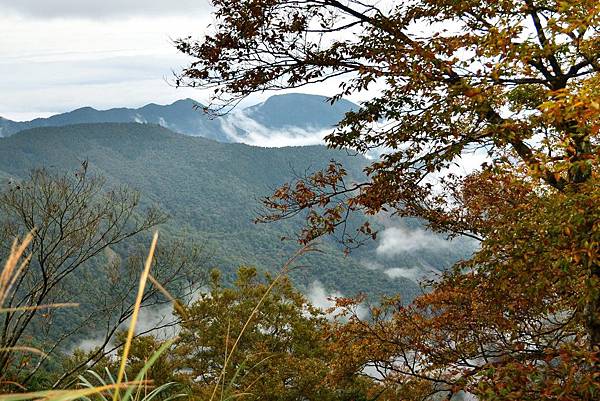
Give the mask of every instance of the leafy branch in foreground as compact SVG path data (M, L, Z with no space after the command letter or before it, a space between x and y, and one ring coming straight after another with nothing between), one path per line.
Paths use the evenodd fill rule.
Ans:
M587 330L590 299L594 299L600 283L590 278L590 271L598 261L598 244L600 240L600 187L592 180L590 187L574 196L559 196L533 193L531 184L514 178L514 183L530 190L509 208L498 209L494 199L478 204L480 213L494 212L498 227L511 227L490 231L472 259L458 264L431 287L430 293L416 298L412 304L403 307L396 297L385 300L382 306L371 309L371 319L366 320L349 311L349 324L338 324L334 331L339 358L331 368L340 376L356 374L368 367L381 373L384 385L417 399L435 394L449 398L464 390L480 399L561 400L593 400L600 396L599 350L590 347ZM493 179L487 173L477 180Z
M482 1L420 0L385 3L328 0L215 0L215 22L210 33L201 39L183 38L175 43L192 61L177 77L176 84L214 90L215 111L224 112L248 95L270 89L286 89L343 77L331 101L376 87L375 95L348 114L325 140L329 146L362 153L381 149L382 154L365 169L366 179L350 183L343 167L334 163L323 171L284 185L264 200L266 221L276 221L301 213L308 217L300 239L304 242L343 229L351 212L382 213L423 218L430 228L453 235L468 235L481 241L481 248L471 261L456 266L428 293L406 308L395 298L373 313L374 321L353 320L340 328L340 351L347 351L349 363L340 365L345 374L363 375L366 367L376 367L383 386L407 399L422 400L435 394L451 398L463 390L490 400L595 399L599 395L598 356L600 349L600 280L598 198L600 162L600 4L594 0L486 0ZM469 157L481 158L473 172L461 172ZM368 226L362 226L362 234L373 235Z

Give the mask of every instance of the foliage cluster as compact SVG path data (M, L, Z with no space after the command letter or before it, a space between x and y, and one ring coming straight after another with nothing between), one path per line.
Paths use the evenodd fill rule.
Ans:
M525 0L481 1L419 0L388 3L328 0L215 0L217 21L212 31L201 40L182 38L176 44L193 62L178 75L177 84L214 90L215 110L224 111L249 94L270 89L291 88L345 77L331 101L378 86L376 95L348 114L326 140L330 146L360 152L382 149L382 156L364 169L368 178L353 183L343 166L333 163L323 171L284 185L264 200L266 221L285 219L306 210L307 221L299 241L308 242L320 236L346 230L347 216L356 210L373 215L383 211L425 219L433 230L480 240L480 251L432 286L432 291L405 307L394 298L372 312L372 322L351 314L351 324L339 326L340 352L347 352L350 363L341 363L340 370L359 374L368 365L378 369L386 386L400 398L420 400L437 395L450 398L464 390L481 399L505 400L514 399L597 399L600 393L598 355L600 348L600 270L598 231L598 185L600 161L600 5L594 0ZM486 160L473 174L460 174L456 167L470 154L485 156ZM373 236L369 221L358 232ZM352 245L355 237L344 238Z

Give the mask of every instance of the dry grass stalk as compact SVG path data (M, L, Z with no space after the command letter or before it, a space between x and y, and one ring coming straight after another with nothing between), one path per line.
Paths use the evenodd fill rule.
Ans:
M159 233L155 233L152 242L150 250L140 280L139 288L123 353L118 377L116 383L82 389L62 390L53 390L7 394L0 394L0 401L25 401L32 400L55 401L68 401L87 398L92 395L112 392L114 401L118 398L122 389L127 389L126 396L134 388L147 390L149 383L145 380L123 381L125 367L134 334L143 296L153 259ZM0 312L16 312L26 310L35 310L56 307L70 307L79 305L71 303L52 304L14 308L1 308L15 283L29 263L31 256L27 256L19 263L26 249L33 239L33 234L29 233L22 242L15 240L12 246L10 254L0 275ZM31 347L21 346L6 348L1 348L0 352L7 352L22 351L45 355L42 351ZM153 278L150 280L170 299L174 301L173 297ZM5 381L4 384L10 383L25 390L19 383ZM149 364L145 369L149 368Z
M31 259L31 254L23 258L25 251L33 239L34 233L32 230L21 242L16 238L11 246L11 250L0 275L0 313L11 313L29 311L52 308L74 307L79 305L75 303L62 303L14 307L2 308L15 284L28 265ZM13 352L17 351L34 353L46 357L47 355L38 349L26 346L13 346L0 348L0 352Z
M0 401L23 401L27 400L46 401L68 401L75 400L92 395L104 393L114 390L122 389L140 385L142 383L134 381L135 382L127 382L110 384L103 386L89 388L69 390L50 390L26 393L6 394L0 394Z
M17 351L26 352L32 353L40 355L47 358L47 354L40 350L32 347L24 346L13 346L11 347L0 348L0 352L13 352Z
M254 317L271 291L282 277L284 277L289 271L294 262L302 255L314 249L311 244L307 244L296 252L292 257L287 260L271 283L255 306L245 323L235 341L224 362L222 370L215 385L209 401L213 401L214 398L220 385L220 381L225 379L226 370L232 355L233 355L243 335L249 326Z
M19 261L27 248L33 239L33 233L28 233L20 244L17 238L13 242L9 256L1 273L0 274L0 308L3 306L12 288L23 271L30 261L31 255L29 255L22 260L19 265Z
M186 309L182 306L181 302L174 297L151 275L153 274L149 274L148 278L151 282L168 300L172 302L174 307L181 315L184 319L186 316Z
M13 307L9 308L0 308L0 313L9 313L23 311L42 310L40 309L56 308L77 307L80 305L77 303L54 303L52 304L46 304L34 306Z
M155 232L142 274L140 278L139 286L129 329L122 356L117 378L116 385L120 384L124 376L126 364L132 341L135 333L135 329L147 281L150 274L150 270L153 260L158 238L158 232ZM113 394L113 401L117 401L119 397L119 391L115 391Z

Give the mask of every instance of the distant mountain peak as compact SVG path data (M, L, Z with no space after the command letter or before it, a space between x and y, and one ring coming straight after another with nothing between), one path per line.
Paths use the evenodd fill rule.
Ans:
M201 103L193 99L189 98L183 98L185 99L176 100L175 102L171 103L171 105L180 104L201 104Z
M328 97L323 95L303 93L299 92L292 92L290 93L281 93L272 95L267 98L265 102L275 101L283 99L307 99L327 101Z
M139 110L150 107L166 108L176 106L176 107L181 106L188 106L188 105L192 107L196 105L202 105L202 103L190 98L183 98L185 99L180 99L170 103L166 104L149 103L135 110Z
M272 96L263 102L245 109L244 112L251 118L268 128L279 129L290 127L296 127L304 129L326 129L331 128L337 124L344 116L348 112L352 110L357 110L359 106L349 101L342 99L331 104L326 96L309 94L295 93L281 94Z
M100 111L92 107L88 106L84 106L76 109L72 111L71 112L71 113L75 112L86 111Z
M192 136L201 136L222 142L244 141L245 135L251 134L247 127L242 127L242 122L236 119L235 113L221 118L214 118L202 111L203 104L191 98L185 98L166 105L150 103L138 108L113 108L105 110L98 110L89 106L83 107L64 113L45 118L38 118L30 121L18 122L0 118L0 136L9 136L22 130L39 127L64 126L85 123L102 123L106 122L123 123L129 122L147 124L157 124L179 133ZM298 93L275 94L261 103L242 110L243 114L258 123L264 131L294 128L309 131L314 130L319 131L331 128L344 117L345 113L359 107L349 101L341 100L331 105L326 96ZM231 135L231 127L241 135Z

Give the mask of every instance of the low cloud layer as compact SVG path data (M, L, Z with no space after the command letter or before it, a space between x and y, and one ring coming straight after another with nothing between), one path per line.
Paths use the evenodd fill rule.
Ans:
M422 278L423 274L423 269L419 267L413 267L411 268L391 268L384 270L384 274L393 279L398 278L407 278L414 281L418 281Z
M136 326L136 333L141 333L150 332L155 337L161 339L166 339L171 338L177 335L179 331L179 326L174 324L179 320L173 313L173 306L170 302L157 307L141 308Z
M375 252L380 256L387 257L392 257L402 253L434 248L447 248L450 244L450 242L441 238L430 232L420 229L411 230L399 227L389 227L382 231L379 236L380 240Z
M78 342L70 351L72 354L75 350L79 350L85 352L89 352L94 350L102 346L104 342L104 338L100 337L90 338L84 339Z
M140 309L136 326L136 334L147 333L161 340L175 337L179 331L179 326L174 324L177 320L173 313L173 307L171 303L167 303L154 307L148 307ZM72 348L70 353L78 349L86 352L91 351L103 345L104 341L103 333L98 333L76 343ZM122 330L128 330L130 324L130 320L128 320L118 327ZM108 348L114 347L114 338L111 338L107 345Z
M440 270L424 263L413 266L404 266L400 267L387 264L391 262L389 261L384 262L375 260L374 258L364 258L359 261L366 269L381 272L386 275L389 279L393 280L402 278L411 280L418 284L427 279L434 279L441 274ZM396 261L392 261L394 264Z
M331 298L342 297L342 294L336 291L328 292L320 281L316 280L310 285L307 297L311 304L316 307L322 310L325 310L335 306L335 301Z
M286 129L270 129L261 124L249 117L242 111L234 111L229 115L222 119L222 127L225 133L230 137L232 141L243 143L254 146L267 147L302 146L324 144L323 138L331 132L331 130L309 130L293 127Z
M426 279L434 279L442 273L439 270L432 267L420 266L413 267L395 267L386 269L382 272L392 279L401 278L406 278L411 280L417 283L419 283Z
M311 285L306 296L312 305L324 311L325 311L335 306L335 298L340 298L344 296L343 294L337 291L328 291L319 280L315 280ZM367 316L368 310L365 306L359 305L356 312L359 318L363 318ZM333 319L337 313L335 311L327 315L329 319Z

